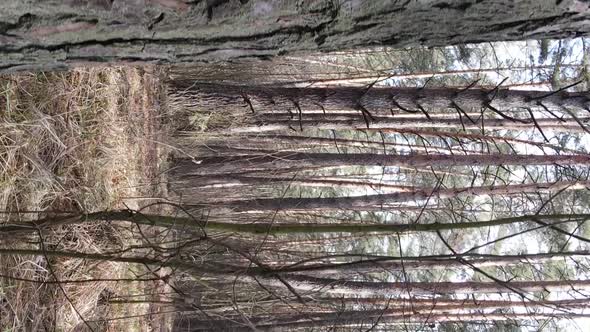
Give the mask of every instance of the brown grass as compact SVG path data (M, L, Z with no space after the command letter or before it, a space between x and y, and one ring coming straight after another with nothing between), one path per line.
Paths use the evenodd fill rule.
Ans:
M136 197L157 195L161 188L149 184L156 177L163 154L155 143L161 130L158 119L160 94L159 82L161 71L154 68L92 68L63 73L36 73L0 76L0 211L44 211L35 213L2 213L0 222L14 222L46 216L52 210L96 211L124 207L138 208L143 202ZM9 278L0 278L0 325L4 331L25 331L50 330L67 331L88 329L80 316L87 321L147 311L145 306L125 306L124 310L107 305L108 294L129 294L140 292L145 285L113 282L72 283L60 285L25 282ZM130 267L124 264L87 262L79 259L52 259L48 262L44 257L5 256L0 256L0 275L43 281L58 279L126 278L130 277ZM89 252L100 252L133 240L105 223L64 227L43 235L45 246ZM141 331L144 324L124 321L90 323L94 331L115 330L128 330L135 325ZM28 244L26 240L39 240L37 236L15 239L0 238L0 248L39 248L39 244Z

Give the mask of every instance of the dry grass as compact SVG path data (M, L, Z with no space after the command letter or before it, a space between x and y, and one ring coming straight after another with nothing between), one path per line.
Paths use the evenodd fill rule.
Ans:
M45 211L25 214L7 213L0 215L0 222L10 222L41 217L53 210L95 211L128 206L134 208L142 203L136 199L127 199L157 192L157 188L145 184L157 173L160 156L157 145L149 143L157 137L159 128L155 114L159 112L159 71L155 69L91 68L65 73L20 74L0 77L0 211ZM3 331L28 331L47 330L70 331L86 326L81 319L92 320L120 314L105 303L110 293L132 293L143 287L137 283L125 284L108 282L72 283L62 285L34 283L0 277L0 325ZM48 261L43 257L31 257L4 255L0 257L0 271L1 275L41 281L53 280L54 274L60 279L129 278L129 266L121 263L100 263L83 261L79 259L52 259ZM62 249L90 252L102 252L107 248L120 247L121 243L129 240L124 234L116 233L106 223L65 227L44 235L44 245ZM40 247L25 241L39 238L17 239L0 238L0 247L8 248ZM99 322L90 324L93 330L126 330L122 322L107 324ZM126 306L123 315L147 309Z

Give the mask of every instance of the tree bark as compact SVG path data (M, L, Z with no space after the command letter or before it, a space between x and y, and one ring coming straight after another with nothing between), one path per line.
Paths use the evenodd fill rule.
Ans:
M501 284L496 282L475 282L471 281L461 282L378 282L356 281L313 277L301 275L283 275L283 279L295 290L310 292L321 292L325 294L366 297L386 297L390 296L397 297L406 295L417 296L424 296L436 294L470 294L513 293L517 291L521 293L538 292L555 292L580 291L590 290L590 280L526 281L512 281ZM282 282L274 278L255 277L261 282L269 286L284 287ZM252 277L243 277L247 279Z
M465 263L453 257L444 258L412 257L384 257L382 258L370 258L353 262L337 263L329 263L309 264L301 266L278 268L279 271L288 273L299 272L313 273L315 276L329 274L356 273L366 273L384 271L417 270L468 268ZM583 259L590 256L590 251L577 251L572 252L563 252L496 256L498 255L486 255L480 258L469 258L465 260L471 265L479 268L501 266L508 266L522 264L543 264L547 262L578 258Z
M524 66L489 68L465 69L457 70L427 71L411 73L401 73L391 74L387 71L378 71L367 74L367 73L358 74L354 73L343 75L345 78L317 78L288 82L285 84L297 84L302 87L312 84L316 87L328 86L347 85L351 86L358 85L363 86L378 81L382 81L390 78L399 80L420 79L427 79L433 77L440 77L460 75L479 75L485 73L496 73L500 71L519 71L528 70L530 71L544 69L552 69L554 65L540 65L528 67ZM546 81L539 83L523 83L519 84L503 85L503 87L526 86L541 84L548 84ZM563 64L561 68L574 68L579 67L579 64Z
M504 309L506 314L506 319L520 317L513 314L519 310L528 313L530 318L553 314L557 311L566 312L573 317L584 313L583 309L590 305L587 300L529 301L505 301L443 300L435 299L423 301L409 301L401 302L397 299L391 299L384 304L380 304L380 307L347 309L327 312L321 307L314 311L312 307L305 311L301 311L269 312L270 316L260 317L253 316L249 320L259 328L275 331L279 328L285 329L331 327L345 326L348 328L366 326L370 326L377 322L388 323L396 320L405 321L419 321L418 317L423 319L422 325L428 322L443 321L445 317L475 317L479 315L483 321L500 316L493 310ZM234 308L224 308L219 312L227 314ZM198 323L195 319L191 325L196 326L203 326L205 322ZM340 303L343 299L331 300ZM374 302L381 302L380 299L373 299Z
M515 2L510 0L407 1L381 0L315 0L293 1L289 0L211 1L150 0L4 0L0 17L0 71L64 69L85 63L123 62L140 63L183 63L251 57L264 57L304 51L327 51L387 44L394 47L451 45L460 43L520 40L538 38L563 38L587 35L590 30L590 13L587 2L575 0L524 0Z
M197 156L201 150L205 154L211 154L211 150L215 150L217 155L233 155L235 151L240 151L245 148L254 151L262 151L270 145L275 149L282 148L294 151L312 151L320 147L330 147L338 151L343 147L369 148L381 151L385 150L392 151L399 149L405 149L405 151L417 151L423 153L443 153L450 152L462 154L477 153L481 153L481 150L470 149L466 148L433 145L425 147L419 144L413 144L394 142L389 142L385 140L370 140L318 137L314 136L290 135L271 135L253 134L247 135L237 135L232 137L226 138L222 141L211 141L206 145L212 149L200 148L193 153ZM571 150L572 153L580 154L579 151ZM194 150L194 145L188 148ZM558 151L566 151L564 148ZM543 143L539 146L543 147Z
M173 98L183 99L196 107L209 107L226 108L233 110L237 107L248 107L245 97L250 101L255 113L274 113L288 119L291 115L285 111L285 107L292 109L296 108L295 102L302 110L317 111L303 115L310 116L317 115L328 118L332 113L321 113L325 110L334 112L355 110L359 112L361 106L369 110L384 110L388 114L391 109L399 110L403 108L418 113L420 106L427 110L445 108L454 109L456 104L468 111L479 110L490 105L498 109L505 110L513 108L541 108L540 101L549 109L558 110L564 107L579 111L587 111L590 106L590 94L586 92L571 92L549 93L542 91L510 90L504 89L493 90L478 88L463 89L451 88L432 88L374 87L370 89L363 87L290 88L258 87L197 83L193 81L171 81L170 91Z
M590 92L558 93L501 89L493 90L478 88L469 89L443 88L422 89L416 88L389 88L343 87L321 88L279 88L236 86L211 84L196 84L192 81L173 81L170 91L170 106L195 111L209 110L233 112L242 108L244 125L230 130L234 132L255 132L276 130L314 128L328 129L399 128L433 127L454 128L461 126L467 129L493 128L532 129L539 127L571 130L589 123L590 118L581 116L590 110ZM429 114L440 109L450 109L454 112L442 117ZM487 118L481 119L471 113L486 109ZM399 115L415 112L418 116ZM518 110L519 114L515 116L513 110ZM554 112L565 116L559 118ZM571 114L577 115L575 120ZM533 110L536 114L533 120Z
M473 322L476 323L490 323L490 327L493 326L492 322L501 321L508 321L515 322L527 320L540 320L586 318L590 318L590 315L581 313L499 313L465 313L458 310L447 312L441 312L437 310L417 312L411 312L411 308L407 308L407 312L401 311L373 315L366 314L362 311L334 314L333 316L341 316L337 319L332 318L313 320L305 320L294 322L257 326L263 331L279 331L282 329L291 330L309 328L307 329L330 328L338 330L338 327L355 328L365 330L376 324L376 326L396 324L399 324L401 330L411 330L408 324L417 323L420 330L426 330L425 326L434 323L454 322L465 323ZM195 321L193 326L199 326L204 323L198 323ZM196 328L188 331L196 331L201 330Z
M400 129L398 130L384 130L383 132L389 133L387 132L395 133L437 137L459 141L463 139L467 141L486 142L496 142L510 144L510 145L517 144L524 144L536 147L543 151L547 148L557 152L566 152L570 154L588 154L582 151L544 142L507 137L469 133L471 134L463 133L458 133L446 131L422 129Z
M583 189L590 186L590 182L586 181L562 181L564 182L523 184L500 186L487 186L446 189L422 188L417 187L413 190L383 194L360 196L317 198L276 198L228 201L223 204L237 211L298 210L360 210L364 208L379 207L386 209L390 204L421 201L429 198L440 199L459 197L465 195L477 196L484 195L508 195L529 192L539 192L544 191L553 192L563 190Z
M549 313L463 313L454 311L441 313L437 311L431 312L411 312L410 307L405 311L399 311L395 313L371 316L360 311L356 311L351 317L342 312L337 320L331 319L303 320L294 322L274 323L260 323L255 326L256 330L278 332L276 331L319 330L372 330L379 326L381 330L406 331L419 330L426 330L429 325L434 328L437 323L455 322L460 324L473 323L481 329L482 326L492 328L496 327L494 322L509 321L520 326L520 321L540 320L570 319L577 318L590 318L588 314L565 312ZM175 330L187 332L207 331L212 329L219 330L225 329L229 331L241 332L252 331L251 327L235 322L237 321L188 319L183 321L179 319L174 326Z
M449 223L405 224L316 224L294 223L278 223L274 224L262 223L238 223L218 222L201 220L190 217L154 215L143 214L126 211L106 211L97 213L73 215L60 218L51 218L15 224L0 225L0 234L11 235L21 233L29 234L40 228L47 228L63 225L80 224L86 222L95 222L101 220L114 220L125 221L140 225L147 225L184 230L189 229L199 231L206 229L266 235L267 234L293 234L300 233L304 234L323 233L356 233L379 232L393 233L416 232L432 232L446 230L464 229L505 225L509 224L531 222L540 223L554 229L555 225L588 219L590 215L586 214L564 214L530 215L494 219L483 221Z
M537 148L541 151L547 150L571 154L588 154L582 151L544 142L491 135L459 133L448 131L421 129L385 129L380 131L389 134L410 135L432 137L443 139L451 143L446 146L440 143L429 145L425 149L424 145L392 142L388 136L384 139L349 139L334 137L330 138L325 137L298 135L264 134L259 133L253 134L245 134L226 137L221 140L212 140L208 145L226 145L225 150L228 150L226 146L239 147L266 148L270 145L283 146L287 149L293 146L315 147L320 146L329 146L339 150L342 146L362 147L383 150L393 150L397 147L401 147L419 151L444 153L450 151L456 152L460 154L481 153L481 150L469 149L465 147L454 147L456 142L460 146L473 142L477 142L484 146L494 146L490 143L511 145L522 144ZM188 152L195 149L191 137L180 143ZM487 148L487 152L498 151L497 146L496 149ZM203 149L204 153L212 153Z
M473 167L493 165L514 166L541 165L590 165L590 155L520 155L496 154L446 155L392 155L363 153L353 154L323 153L305 153L301 152L277 151L276 153L239 156L215 157L207 157L196 160L184 158L177 160L174 169L175 174L185 176L215 174L230 174L246 170L267 170L294 169L300 167L364 166L392 166L418 168L423 167L446 167L469 166Z
M276 278L275 272L261 274L255 270L249 271L236 278L231 270L224 270L225 265L212 262L203 262L199 264L177 260L164 260L145 257L120 257L109 255L76 252L56 251L44 251L33 249L0 249L0 254L17 255L42 255L54 257L68 257L89 259L94 260L149 264L174 267L191 271L198 271L206 274L238 280L282 288L286 282L295 290L315 292L320 291L327 294L352 295L362 297L373 297L402 296L407 293L413 296L440 294L465 294L478 293L482 294L495 293L512 293L516 291L524 293L531 292L560 292L590 290L590 280L524 281L512 281L503 283L493 282L475 282L471 281L463 282L378 282L356 281L313 277L301 275L284 274L280 279Z

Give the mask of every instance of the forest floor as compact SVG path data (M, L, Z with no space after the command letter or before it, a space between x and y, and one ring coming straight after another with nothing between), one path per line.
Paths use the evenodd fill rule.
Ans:
M50 211L81 211L88 212L120 208L139 209L167 195L162 177L166 170L167 153L165 144L160 144L166 133L163 82L166 70L156 67L129 68L105 67L101 68L84 68L64 73L31 73L0 76L0 211L45 211L25 214L2 212L0 223L46 217ZM147 302L158 302L141 295L164 293L167 286L160 281L113 282L106 279L130 279L164 273L150 271L123 263L88 261L80 259L14 255L0 255L0 331L166 331L170 325L169 319L157 312L163 309ZM42 235L40 243L30 245L89 252L103 252L109 249L120 248L143 240L114 230L109 224L86 224L59 228ZM24 248L26 239L10 239L0 237L0 247L5 248ZM74 279L95 280L90 282L76 283L65 282ZM40 283L57 279L62 283Z

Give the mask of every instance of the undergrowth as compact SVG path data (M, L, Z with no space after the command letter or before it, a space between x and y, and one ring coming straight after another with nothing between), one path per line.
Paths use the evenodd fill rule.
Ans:
M89 212L121 207L123 197L136 195L134 188L140 182L141 154L131 125L130 110L137 107L129 97L134 86L142 86L142 73L136 69L110 68L76 69L66 73L31 73L0 76L0 212L0 223L17 223L22 220L36 219L67 211L80 211ZM109 316L108 296L120 288L133 289L134 285L97 281L81 283L50 283L56 280L79 280L121 278L128 277L128 266L120 263L106 262L100 263L74 259L0 255L0 325L4 331L73 330L81 329L100 331L107 329L107 324L99 319ZM100 252L110 248L119 248L126 235L114 231L106 222L57 228L41 236L33 234L24 238L8 238L0 236L0 246L6 248L34 248L47 247L88 252Z

